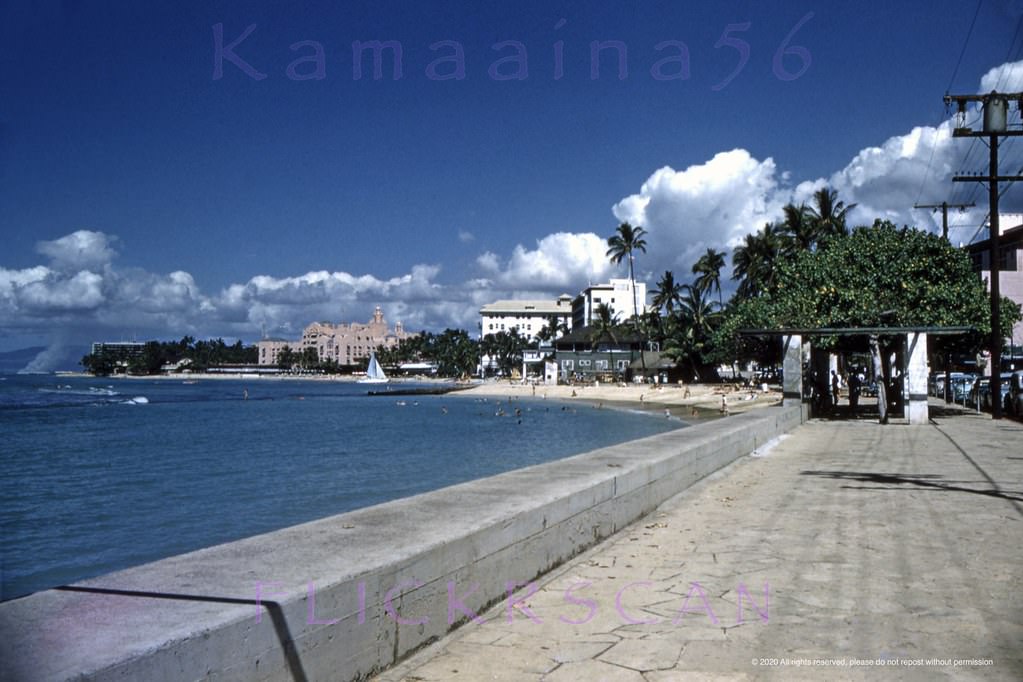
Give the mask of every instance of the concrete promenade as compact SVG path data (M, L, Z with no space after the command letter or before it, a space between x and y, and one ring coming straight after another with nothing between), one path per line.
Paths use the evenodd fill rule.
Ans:
M878 424L874 421L810 421L772 446L742 459L665 503L660 509L541 578L533 595L526 589L482 615L484 624L469 623L374 679L382 681L475 680L602 680L645 681L731 679L938 679L1023 680L1023 424L941 408L933 401L930 425Z

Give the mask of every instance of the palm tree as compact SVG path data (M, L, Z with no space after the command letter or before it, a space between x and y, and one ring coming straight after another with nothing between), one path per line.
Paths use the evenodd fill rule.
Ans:
M613 351L610 345L617 344L620 325L616 315L608 303L601 303L596 307L590 333L591 346L595 351L601 342L609 338L611 342L608 347L608 370L614 373L613 360Z
M290 370L297 360L297 354L291 349L289 345L284 345L280 350L278 354L278 367L283 370Z
M847 213L858 204L853 204L846 206L843 201L838 200L838 191L824 187L815 192L814 197L815 206L809 210L809 216L814 225L818 240L826 240L833 237L847 235L848 231L846 224Z
M687 285L681 298L680 310L672 327L673 331L669 356L677 361L688 360L694 376L700 377L699 366L706 364L704 354L721 313L714 310L713 303L705 296L708 292L694 285Z
M627 256L629 260L629 273L632 286L635 314L639 314L638 302L636 296L636 291L634 273L634 251L646 252L646 242L644 238L646 231L640 226L633 227L626 222L619 225L615 234L607 239L608 248L606 255L616 266Z
M547 325L539 331L536 335L537 340L541 342L554 341L562 335L569 331L565 322L559 316L552 316L549 320Z
M510 331L501 331L493 335L497 357L498 366L503 375L510 378L514 370L522 364L522 352L527 346L527 341L519 332L517 327L512 327Z
M776 275L778 261L784 245L783 233L775 224L767 223L761 232L746 235L744 243L735 248L733 255L733 278L740 281L737 294L740 298L749 298L758 296L772 286Z
M496 337L492 333L482 337L479 344L480 359L481 375L485 378L487 369L491 367L495 362L498 351L498 345ZM486 359L486 365L483 364Z
M707 292L695 286L687 286L681 300L681 306L680 313L689 325L700 337L705 338L709 336L719 315L714 309L712 303L704 296Z
M723 308L720 284L720 273L725 264L725 253L716 251L712 248L708 248L706 253L699 258L692 268L693 274L699 275L693 285L703 291L708 292L716 289L719 296L719 307Z
M801 251L813 250L818 240L817 222L812 219L808 208L803 204L796 206L790 203L783 208L785 217L781 229L788 243L787 251L791 255Z
M618 265L627 256L629 260L629 272L634 304L633 310L636 323L636 331L639 332L638 319L641 312L638 305L634 273L634 251L646 252L646 242L644 238L646 231L640 226L634 227L627 222L623 222L617 229L616 234L607 239L608 248L606 255L614 265ZM641 354L641 360L645 376L646 370L645 359Z
M682 290L682 285L676 282L671 271L665 271L658 283L656 288L653 292L652 304L657 309L663 308L669 316L671 315L680 298Z

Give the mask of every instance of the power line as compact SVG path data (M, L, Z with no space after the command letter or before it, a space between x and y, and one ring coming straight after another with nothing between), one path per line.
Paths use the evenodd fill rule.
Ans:
M968 46L976 23L983 0L978 0L966 37L964 41L951 77L946 88L946 93L949 92L954 82ZM922 178L915 201L919 202L923 188L926 183L930 173L937 144L936 140L932 142L931 149L925 172ZM934 126L936 134L939 129L947 109L939 116L937 123ZM1012 43L1010 43L1010 52L1012 48ZM1019 23L1016 30L1019 31ZM1015 41L1015 35L1013 41Z
M975 203L965 204L949 204L947 201L940 204L934 204L926 205L914 204L915 209L942 209L942 237L948 242L948 208L957 208L961 213L967 208L975 206Z
M950 91L961 64L971 37L983 0L978 0L973 17L961 50L951 78L946 88L946 92Z

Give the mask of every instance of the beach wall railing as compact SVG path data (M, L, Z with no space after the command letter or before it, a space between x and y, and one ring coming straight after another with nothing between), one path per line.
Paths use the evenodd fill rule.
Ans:
M0 662L3 680L197 680L360 680L384 669L508 597L508 590L534 579L657 508L668 498L800 424L806 416L801 405L764 408L543 464L193 552L0 604Z

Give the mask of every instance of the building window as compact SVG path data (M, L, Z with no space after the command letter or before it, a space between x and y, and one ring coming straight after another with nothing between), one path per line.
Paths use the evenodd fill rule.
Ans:
M1001 272L1014 272L1018 270L1017 255L1017 251L1014 247L1006 248L1004 247L1000 249L999 267Z
M596 370L601 371L606 371L608 368L608 362L605 358L605 360L595 360L595 366Z
M574 360L562 360L562 366L563 370L568 371L572 371L574 368Z
M588 367L592 364L590 360L581 359L579 362L579 366L582 368L583 367Z

